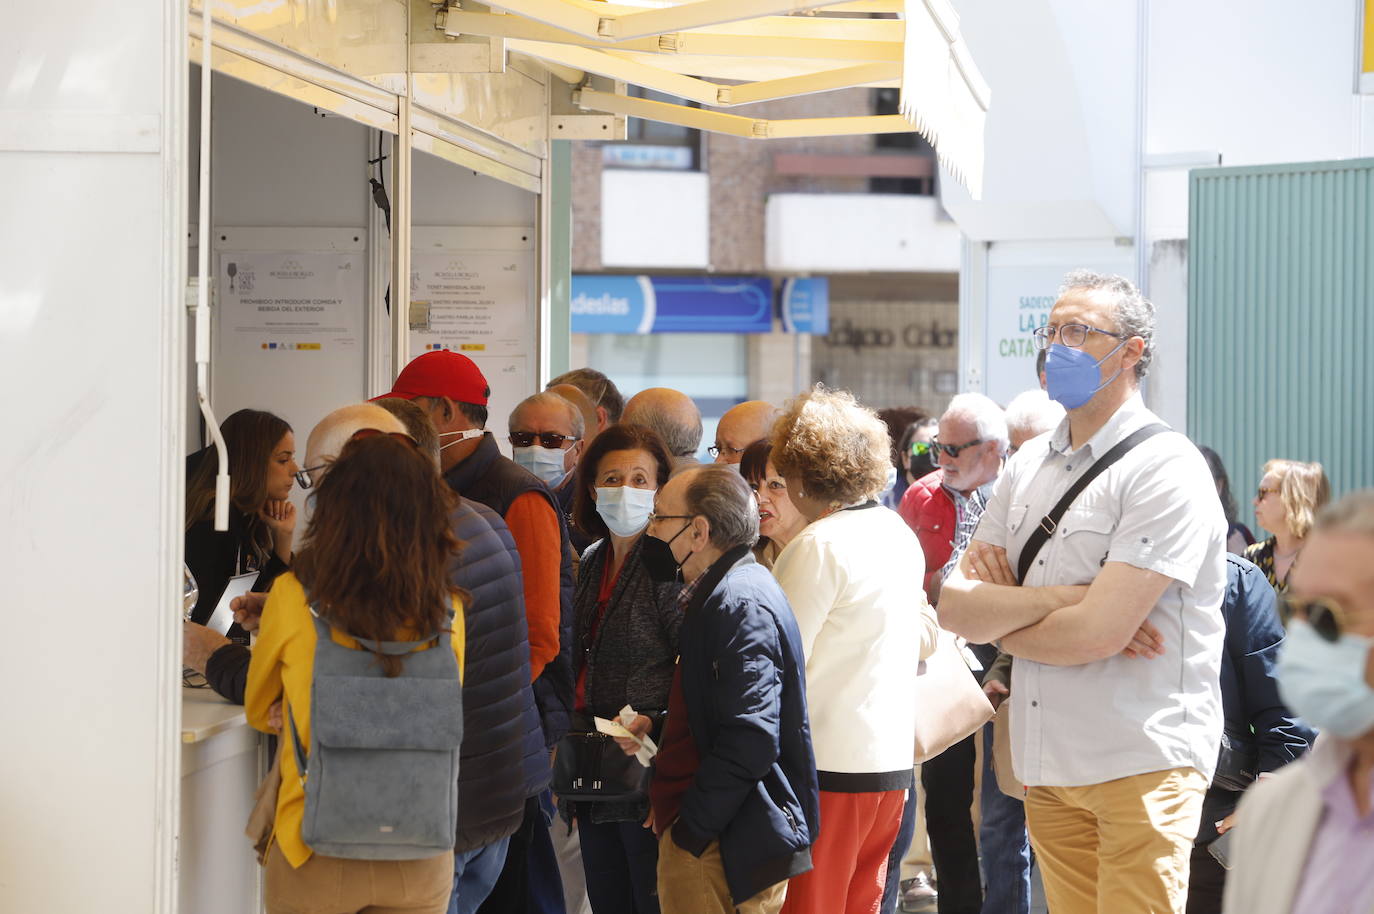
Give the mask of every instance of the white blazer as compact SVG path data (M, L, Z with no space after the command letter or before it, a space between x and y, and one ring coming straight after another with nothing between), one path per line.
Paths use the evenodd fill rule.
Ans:
M1251 786L1240 803L1233 846L1234 865L1227 875L1223 914L1298 914L1293 909L1311 845L1324 810L1323 791L1334 777L1342 776L1351 758L1349 745L1333 737L1319 737L1308 756L1279 770L1273 777Z

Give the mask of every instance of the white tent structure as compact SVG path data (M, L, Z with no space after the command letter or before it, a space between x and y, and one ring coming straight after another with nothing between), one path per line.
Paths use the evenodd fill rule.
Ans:
M413 214L452 184L481 189L469 207L516 205L503 230L533 251L528 362L539 384L548 377L551 300L558 282L554 201L569 179L556 173L554 139L622 136L625 117L649 117L761 139L920 129L952 173L978 192L987 94L945 0L709 0L607 4L582 0L461 0L205 0L130 0L99 11L23 0L8 5L0 42L0 367L7 392L5 433L0 434L0 501L6 594L0 605L11 646L0 672L8 750L0 761L1 911L241 912L236 893L251 891L226 862L245 853L242 808L211 815L204 805L252 788L251 774L234 767L257 736L224 716L196 726L183 698L181 657L185 455L201 443L188 407L191 361L209 358L210 324L187 279L205 272L212 206L267 238L301 226L326 239L342 234L368 275L367 390L382 391L409 354L405 282L382 309L385 276L410 276ZM855 86L902 86L902 116L759 120L729 110L752 102ZM388 169L389 231L364 195L367 176ZM696 102L700 109L627 97L630 83ZM279 131L285 122L313 132L310 149L289 149ZM202 92L191 65L204 61L227 97ZM355 209L338 208L339 187L360 196ZM228 184L234 154L253 162ZM308 391L308 370L280 387ZM305 214L294 201L307 193L320 205ZM194 766L204 789L184 786ZM323 180L330 168L345 175L336 186ZM309 429L296 427L298 453Z

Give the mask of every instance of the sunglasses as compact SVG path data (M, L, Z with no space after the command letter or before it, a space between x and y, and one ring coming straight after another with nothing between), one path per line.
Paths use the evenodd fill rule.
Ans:
M932 450L932 446L931 442L914 441L910 445L910 451L912 456L927 456Z
M549 432L511 432L508 439L514 447L529 447L537 439L543 447L553 449L563 449L565 442L572 443L578 441L578 437Z
M1257 489L1256 500L1263 500L1270 494L1276 494L1279 490L1276 488L1267 488L1262 486Z
M352 434L348 440L350 442L378 436L388 436L404 442L418 451L418 444L414 438L407 433L397 432L385 432L372 428L363 428ZM312 473L327 468L330 464L324 463L300 469L294 476L297 484L302 490L312 488L314 484Z
M1346 627L1346 615L1340 604L1331 599L1322 597L1306 599L1292 597L1285 595L1280 597L1282 615L1286 618L1303 618L1321 638L1333 644L1339 640Z
M953 459L957 459L962 452L967 449L985 442L985 439L979 438L961 445L950 445L939 442L938 439L932 439L930 445L937 455L942 452Z

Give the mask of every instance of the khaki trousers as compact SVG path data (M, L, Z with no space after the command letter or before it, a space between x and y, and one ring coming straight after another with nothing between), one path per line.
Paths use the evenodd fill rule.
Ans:
M293 868L274 842L265 860L264 888L265 906L268 914L445 914L453 886L453 851L420 860L380 861L346 859L314 854L300 868Z
M1057 914L1183 914L1186 904L1190 855L1198 828L1207 780L1193 768L1179 768L1137 775L1093 785L1073 787L1029 787L1025 803L1030 838L1040 866L1049 909Z
M657 874L660 914L777 914L784 902L787 882L778 883L755 895L739 906L734 905L726 881L718 841L712 841L699 858L677 846L671 838L671 826L659 839Z

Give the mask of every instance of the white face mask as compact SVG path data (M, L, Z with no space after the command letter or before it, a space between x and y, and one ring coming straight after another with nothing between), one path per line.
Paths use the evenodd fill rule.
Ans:
M486 433L481 429L467 429L469 430L439 433L437 437L441 439L447 437L458 436L458 440L447 443L440 446L440 452L463 441L481 437Z
M640 533L647 525L656 490L641 489L628 486L596 487L596 510L612 533L618 536L627 537Z
M550 486L559 481L566 475L564 464L566 451L558 448L547 448L537 445L512 448L512 460Z

